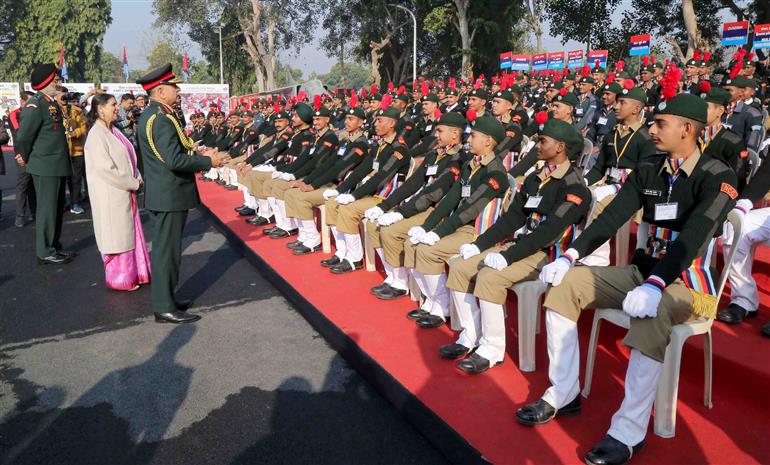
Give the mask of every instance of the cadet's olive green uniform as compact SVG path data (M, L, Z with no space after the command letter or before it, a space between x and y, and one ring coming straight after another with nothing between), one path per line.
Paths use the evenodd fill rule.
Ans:
M37 202L36 215L36 253L39 259L53 255L62 248L60 240L64 206L64 192L65 178L72 175L67 141L64 128L61 109L56 101L40 91L27 101L14 145L26 160L26 171L32 176L35 188Z
M153 308L156 313L163 313L177 310L173 295L178 279L181 256L182 235L188 211L199 204L199 197L195 180L195 172L210 170L211 158L194 155L192 140L185 136L171 108L152 99L140 118L137 138L144 167L145 193L145 206L153 223L151 262L152 283L151 290Z

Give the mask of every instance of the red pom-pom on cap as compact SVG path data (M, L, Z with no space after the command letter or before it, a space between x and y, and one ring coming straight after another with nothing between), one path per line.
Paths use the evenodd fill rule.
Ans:
M634 86L635 85L633 80L629 79L626 79L623 84L623 87L628 90L632 89Z
M477 117L477 114L475 110L471 109L468 109L466 113L466 118L469 122L473 122Z
M541 111L535 114L535 120L538 125L546 124L544 123L547 122L548 118L548 113L545 111Z

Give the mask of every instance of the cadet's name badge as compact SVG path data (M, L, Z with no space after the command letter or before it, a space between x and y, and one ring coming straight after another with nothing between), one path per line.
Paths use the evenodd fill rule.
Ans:
M581 108L577 108L576 111L576 115L581 116L583 115L583 109Z
M313 155L315 151L315 147L312 147L309 152L309 155L313 156L311 155Z
M597 123L599 125L606 125L608 121L606 117L599 117Z
M428 176L433 176L437 174L438 169L438 165L431 165L427 167L426 174Z
M613 167L611 168L610 169L610 176L612 179L619 180L621 179L621 173L620 169Z
M465 184L467 185L462 185L461 193L461 197L463 198L467 198L471 196L471 188L470 184Z
M654 219L657 221L674 220L677 218L678 208L678 202L672 202L668 203L655 204L655 214Z
M530 196L527 200L525 207L526 208L534 209L538 207L542 200L542 196L536 196Z
M372 170L374 171L378 171L379 169L379 163L378 161L374 161L372 166Z
M425 128L425 130L426 132L431 130L433 126L431 125L427 125Z

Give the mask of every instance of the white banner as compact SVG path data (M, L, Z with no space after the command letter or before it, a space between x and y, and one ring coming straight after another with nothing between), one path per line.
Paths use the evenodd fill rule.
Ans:
M20 95L18 83L14 82L8 83L0 82L0 118L20 106Z
M129 93L134 95L141 94L147 94L140 85L133 83L101 83L100 88L113 95L118 99L124 94Z

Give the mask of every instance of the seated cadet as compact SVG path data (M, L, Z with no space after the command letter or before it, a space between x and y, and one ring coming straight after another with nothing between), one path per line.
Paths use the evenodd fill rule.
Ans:
M509 182L501 160L504 153L499 155L494 152L495 147L505 136L505 131L501 124L491 116L483 116L473 120L471 135L468 140L473 158L462 167L459 178L421 225L412 227L408 232L409 238L404 245L407 261L415 261L412 274L419 286L424 299L421 307L409 312L406 316L424 328L433 328L443 325L449 314L449 295L446 285L445 263L454 255L458 253L460 245L467 243L487 230L496 220L502 208L503 197L509 189Z
M277 228L267 235L274 239L279 239L291 236L298 225L297 219L287 215L284 197L286 191L298 185L292 183L311 173L318 164L324 165L326 160L335 156L339 142L334 132L329 128L330 112L326 107L321 105L320 96L316 95L316 109L312 116L313 126L313 139L310 144L306 146L296 160L285 166L279 171L273 171L271 180L266 180L263 184L263 192L266 196L276 220L276 224L283 224L290 225L288 229ZM312 248L297 247L296 254L302 254L309 253L320 250L320 242ZM290 249L301 245L305 238L302 234Z
M575 126L573 115L574 110L578 105L578 100L574 93L569 92L557 82L554 88L559 88L550 104L550 116L554 119L564 121ZM530 151L519 160L507 173L513 176L520 184L523 180L525 175L534 167L538 160L537 156L537 152L534 147ZM534 134L542 128L542 124L546 121L542 121L536 116L529 125L535 125ZM571 160L578 161L582 148L575 153L571 155Z
M598 153L604 138L607 134L611 134L614 129L617 122L616 112L617 96L621 94L622 88L617 83L612 82L601 87L601 94L602 106L600 110L596 112L594 122L590 126L587 138L593 142L594 146L594 152Z
M413 157L423 156L434 148L436 144L435 130L436 122L442 113L438 109L438 104L439 100L437 95L433 93L429 93L427 87L427 82L423 82L423 89L424 94L420 98L420 104L421 116L415 123L415 131L419 136L419 141L411 147L411 153Z
M756 85L753 80L749 80L742 76L738 76L727 80L721 86L731 94L731 103L728 105L725 125L736 133L740 135L750 149L757 150L761 142L762 132L762 117L761 112L751 105L744 102L744 89L749 87L752 88Z
M591 193L584 184L581 170L570 163L568 154L582 146L582 137L572 125L559 120L550 120L545 125L536 147L539 159L546 164L528 176L507 210L494 225L472 242L459 247L461 256L451 260L447 287L453 300L462 330L456 343L443 346L439 351L441 356L448 359L456 359L472 353L469 357L458 364L459 368L470 373L480 373L497 364L502 363L505 353L505 334L504 307L508 288L517 283L537 279L541 268L564 252L563 248L575 235L577 224L583 222L591 205ZM488 267L478 270L481 263Z
M253 111L247 110L242 113L242 119L244 128L238 140L233 143L228 150L231 160L222 169L226 183L225 189L230 190L238 190L236 166L247 158L253 145L259 143L259 135L253 127Z
M388 300L406 296L408 288L408 275L405 267L415 267L413 262L405 263L404 242L408 237L407 233L410 228L421 224L433 209L432 206L445 196L460 174L460 167L467 161L468 155L462 148L461 138L468 121L457 112L449 112L441 116L436 125L435 132L437 140L437 147L428 153L418 168L393 194L365 212L365 217L371 221L377 221L378 227L370 224L367 229L371 243L380 258L386 273L386 278L383 284L371 288L371 292L379 298Z
M300 222L300 240L299 244L290 243L297 249L301 243L306 249L315 249L321 242L321 238L316 226L313 208L324 204L323 192L334 188L356 169L367 158L369 150L368 141L361 130L366 116L361 108L351 108L347 113L344 119L345 138L341 142L340 147L324 161L318 163L314 170L303 179L292 184L297 186L286 191L284 198L287 216L296 219ZM351 102L356 102L358 98L354 97Z
M584 66L582 71L583 75L579 80L579 93L577 97L578 104L575 108L575 114L578 120L577 127L583 136L587 135L590 129L590 125L594 120L594 116L597 110L597 100L594 94L594 88L595 82L594 78L589 75L590 67Z
M226 135L216 143L215 148L221 153L226 153L238 143L245 128L241 122L241 115L237 112L233 110L228 119L228 127ZM213 169L216 173L216 183L226 187L227 181L224 167L214 168Z
M519 152L523 137L523 132L520 123L521 117L519 116L514 120L512 116L512 110L516 100L513 94L507 87L507 82L504 81L501 86L501 90L493 94L491 111L493 116L504 126L508 138L506 147L501 147L500 150ZM511 157L511 166L506 166L506 169L510 169L515 161L515 157Z
M757 316L757 310L760 302L756 282L752 276L752 270L755 248L760 245L770 245L770 208L752 209L755 203L762 200L768 192L770 184L770 163L762 163L757 171L741 192L735 208L745 214L742 239L733 246L737 247L729 272L728 278L730 282L730 304L718 312L718 320L731 324L741 323L744 319ZM761 333L765 336L770 337L770 323L763 326Z
M650 133L657 148L667 156L637 165L614 201L580 235L562 256L543 268L540 279L552 285L545 299L550 386L540 400L519 409L516 416L520 423L530 426L545 424L558 415L576 414L580 411L579 358L577 321L584 308L620 308L631 317L629 330L623 342L631 351L625 382L625 398L613 417L608 434L584 456L587 464L624 464L642 448L672 327L695 317L716 317L717 296L713 285L717 280L707 263L702 263L701 257L711 254L723 223L737 196L735 173L720 160L701 155L697 140L707 120L707 106L703 99L691 94L681 94L659 104ZM632 265L619 267L572 267L575 261L607 240L642 207L644 221L651 225L647 251L637 250Z
M291 117L292 121L292 131L286 131L275 139L275 143L269 150L256 152L246 161L247 165L243 167L243 180L239 177L239 181L248 191L251 196L255 197L258 205L258 217L250 223L256 226L262 226L270 223L269 218L275 214L267 200L267 193L264 188L264 183L272 178L274 172L279 171L293 162L313 141L313 136L309 125L312 121L313 110L305 103L296 104ZM265 228L262 233L269 234L273 228ZM276 225L278 229L282 226L292 229L288 224ZM276 128L280 118L276 118Z
M252 194L254 186L249 174L258 166L273 158L280 150L284 150L293 133L289 124L290 115L286 112L279 109L273 114L272 123L274 129L269 136L263 136L258 148L250 153L247 158L236 166L238 184L243 192L244 200L244 205L235 209L242 216L255 215L245 221L256 226L264 225L272 222L270 208L266 200L259 200ZM269 173L261 173L265 178L269 178Z
M206 125L205 124L200 136L199 143L202 146L209 147L214 147L217 141L218 134L216 130L217 125L216 121L217 117L217 113L216 110L212 110L208 113ZM206 179L210 181L207 177Z
M595 200L595 205L591 220L600 214L615 197L630 173L644 160L656 154L656 150L642 116L646 98L645 92L640 88L634 87L632 81L627 80L622 91L617 97L616 115L618 122L612 135L605 137L594 164L585 177L587 185L591 187ZM610 245L609 241L581 260L583 264L593 266L607 266L610 262Z
M736 173L738 185L738 192L742 193L746 185L749 170L748 153L744 140L736 133L722 124L722 118L730 101L730 93L720 87L712 87L708 84L709 90L699 95L706 100L708 107L708 121L701 138L703 154L720 159L733 169ZM709 82L702 81L705 85Z
M354 189L355 184L344 182L336 189L330 189L324 192L326 200L327 223L336 226L332 229L338 249L344 242L344 256L339 255L340 263L329 268L332 273L339 274L351 272L362 268L364 253L359 230L359 225L366 210L380 203L399 187L407 173L411 159L405 141L396 137L396 125L400 118L399 109L390 106L391 100L388 94L382 100L382 108L378 111L374 121L375 132L379 139L379 144L376 150L370 149L374 156L370 163L358 165L364 169L371 169L370 178L360 186ZM352 189L351 193L339 193Z

